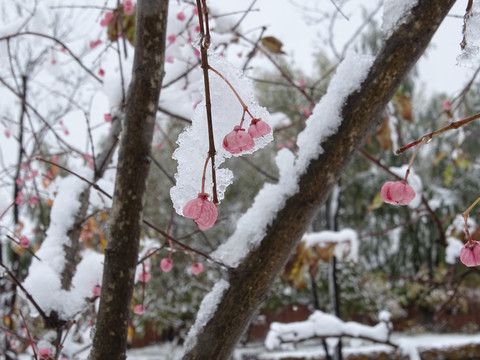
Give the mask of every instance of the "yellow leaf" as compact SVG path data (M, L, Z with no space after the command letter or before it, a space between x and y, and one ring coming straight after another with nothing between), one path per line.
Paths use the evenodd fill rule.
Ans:
M276 54L285 54L285 53L282 49L283 43L279 40L276 38L272 36L268 36L261 39L262 45L270 52Z
M367 211L370 212L379 208L382 206L384 202L381 196L381 194L379 191L374 198L371 204L367 207Z
M412 121L412 108L413 108L410 100L406 95L398 93L396 93L393 98L392 100L395 107L395 108L400 115L401 117L410 122Z
M384 121L378 130L376 134L376 138L378 141L380 145L383 150L389 150L392 148L393 144L391 138L391 133L389 125L388 119Z

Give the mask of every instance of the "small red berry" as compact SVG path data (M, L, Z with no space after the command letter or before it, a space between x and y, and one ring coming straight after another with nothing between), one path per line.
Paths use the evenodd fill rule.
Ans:
M193 275L197 276L198 275L202 272L203 272L203 264L197 262L192 265L191 265L190 269Z
M173 264L172 260L168 258L163 258L165 259L162 259L160 264L162 271L167 272L171 271Z

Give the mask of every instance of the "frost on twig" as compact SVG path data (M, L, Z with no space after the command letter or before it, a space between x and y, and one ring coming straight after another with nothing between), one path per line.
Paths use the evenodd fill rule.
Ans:
M475 64L475 60L479 53L480 46L479 42L480 36L480 5L477 0L472 3L470 0L464 17L463 38L461 45L462 53L457 58L457 60L460 65L465 65L467 66Z
M182 214L182 209L189 200L196 198L201 189L201 182L205 160L209 149L206 114L205 109L205 99L195 109L191 125L181 133L177 141L179 146L172 156L178 163L177 172L175 176L176 184L170 191L173 204L178 214ZM240 154L232 154L223 148L222 142L226 134L230 133L235 126L239 124L243 113L243 108L238 99L224 80L212 72L210 76L210 87L215 145L217 152L215 159L215 165L217 169L217 180L218 200L222 200L226 189L233 181L233 172L226 168L219 168L224 161L228 158L245 154L250 154L264 147L274 139L271 133L255 140L255 145L251 150L245 151ZM269 115L268 111L257 104L254 95L252 83L243 76L242 72L225 60L210 52L209 57L209 64L225 77L231 84L244 101L249 110L256 118L260 118L268 123ZM211 194L213 184L210 171L206 171L205 192ZM246 128L250 123L250 119L247 119Z
M276 322L272 323L266 337L265 345L268 350L272 350L280 348L283 343L295 343L315 338L342 337L349 337L366 339L374 342L385 343L394 346L390 341L390 335L393 327L390 321L390 314L386 311L380 312L379 317L380 322L374 326L369 326L361 324L357 322L345 322L333 315L317 310L305 321L295 322L284 324Z

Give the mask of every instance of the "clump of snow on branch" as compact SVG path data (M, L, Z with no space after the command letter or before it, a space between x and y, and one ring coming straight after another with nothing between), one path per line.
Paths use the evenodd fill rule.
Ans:
M57 194L54 200L50 216L51 222L46 234L47 235L40 248L36 253L37 258L33 258L29 270L29 274L23 284L25 288L32 296L37 303L47 315L54 310L58 313L60 319L70 319L85 306L85 298L90 297L93 286L99 283L101 279L103 255L87 249L82 255L83 259L77 267L77 271L72 281L72 291L61 290L61 275L65 266L65 255L64 246L70 246L70 240L68 233L74 225L75 217L80 205L79 197L89 184L72 175L59 180L56 190Z
M275 160L279 170L279 182L275 184L266 183L255 198L253 204L242 217L238 220L235 231L225 243L219 246L215 252L210 255L217 259L230 267L234 267L238 266L240 262L248 253L252 249L258 244L265 235L267 226L272 222L278 210L283 207L288 197L298 191L297 177L294 171L294 155L287 149L283 149L278 152Z
M388 342L393 327L390 321L390 313L383 311L379 314L379 318L380 322L374 326L369 326L361 324L357 322L345 322L333 315L325 313L317 309L306 321L287 323L286 324L275 322L271 324L265 340L265 346L268 350L279 349L283 343L294 343L318 337L326 338L331 337L340 337L344 336L358 338L370 339L376 342Z
M480 4L475 0L471 9L465 16L464 38L462 44L463 47L462 52L457 58L458 63L461 65L465 65L467 66L476 64L475 60L478 60L478 56L480 48Z
M366 76L373 62L373 57L366 55L361 56L349 51L346 57L339 66L335 75L329 85L327 92L313 110L311 115L306 122L306 128L299 134L297 142L299 149L298 157L295 165L299 173L303 173L312 159L316 158L319 154L323 153L322 143L330 136L336 133L342 121L342 108L348 96L359 88Z
M238 220L236 230L229 239L211 255L215 258L229 266L236 267L251 249L255 248L265 235L267 227L271 224L277 213L285 204L286 199L298 191L298 180L305 171L310 161L323 152L321 143L337 132L342 120L341 111L348 95L356 91L364 80L373 61L372 56L359 56L350 51L346 58L339 66L336 73L331 82L326 94L315 107L312 114L306 122L306 127L299 135L297 143L300 148L296 160L292 153L286 149L281 149L276 158L276 163L279 169L279 181L276 185L266 183L255 199L253 204L247 212Z
M191 126L181 133L177 141L179 146L172 156L178 163L177 172L175 176L176 184L170 191L172 201L177 213L182 214L182 209L189 200L196 198L201 189L201 183L205 161L207 157L209 146L205 105L205 99L196 107L193 117ZM222 201L226 189L233 180L233 174L229 169L219 168L226 158L248 154L262 148L272 141L273 137L271 133L255 140L255 145L253 149L234 155L225 150L222 145L225 135L233 130L241 121L243 110L242 106L228 85L215 72L209 71L213 124L216 151L215 162L217 173L217 181L218 199ZM256 103L251 81L244 77L241 71L217 55L210 53L209 58L209 64L223 75L232 85L243 100L254 117L259 118L269 123L269 114L267 110ZM209 163L206 174L205 191L212 196L213 185ZM251 120L247 114L245 114L244 128L248 128Z
M313 233L309 233L304 235L301 241L304 242L307 247L311 247L318 246L322 247L328 244L335 243L334 255L339 259L356 262L358 261L358 254L359 246L358 235L356 231L352 229L345 229L338 231L324 231Z
M386 0L384 3L383 19L382 30L384 31L385 37L389 37L395 30L395 29L406 21L410 13L411 9L417 5L418 0Z
M198 332L204 327L211 318L215 312L222 297L224 292L229 288L229 284L226 280L222 280L218 281L209 293L205 296L200 305L200 307L196 317L196 320L194 324L190 329L184 344L184 352L187 352L195 346Z

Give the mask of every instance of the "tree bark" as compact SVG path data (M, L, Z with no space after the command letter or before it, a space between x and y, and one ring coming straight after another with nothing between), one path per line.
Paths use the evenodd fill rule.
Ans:
M138 258L139 237L141 228L146 181L149 169L151 145L158 101L163 75L165 40L168 4L168 0L139 0L137 4L135 44L135 53L131 84L127 96L122 138L120 142L118 163L107 247L105 251L105 259L101 298L93 344L89 359L94 360L126 360L127 334L135 271Z
M337 181L345 166L362 141L367 131L376 126L380 115L403 79L424 51L438 27L456 0L420 0L404 24L398 27L384 43L375 60L365 80L358 90L348 97L342 109L342 123L337 133L326 140L322 145L324 152L311 162L299 182L299 191L286 201L285 205L278 213L258 247L250 252L238 267L228 272L230 286L224 293L215 312L203 328L197 333L195 345L184 353L183 360L228 359L243 331L268 292L274 280L279 273L320 207L326 200L331 189Z

